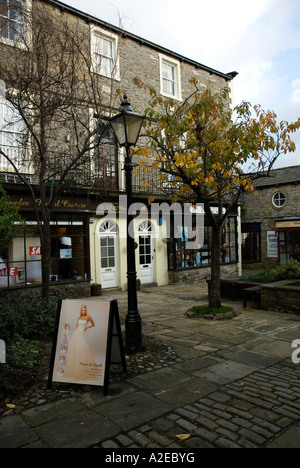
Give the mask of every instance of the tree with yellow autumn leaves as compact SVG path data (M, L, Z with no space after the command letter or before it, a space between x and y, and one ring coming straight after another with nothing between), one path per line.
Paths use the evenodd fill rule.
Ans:
M203 203L205 214L212 228L211 265L211 285L209 297L209 310L217 309L221 306L220 287L220 259L222 243L222 231L230 211L237 206L243 193L255 193L255 180L262 176L267 176L280 156L295 151L296 147L290 136L300 128L300 117L296 123L277 122L277 115L272 111L265 111L259 106L252 106L247 102L243 102L232 111L230 106L229 87L215 92L208 88L204 91L199 90L197 80L191 80L195 87L194 92L183 102L162 98L155 89L136 79L136 85L149 92L149 106L145 111L150 119L146 121L145 130L147 141L145 148L140 150L140 170L157 170L159 177L171 193L172 198L182 202Z

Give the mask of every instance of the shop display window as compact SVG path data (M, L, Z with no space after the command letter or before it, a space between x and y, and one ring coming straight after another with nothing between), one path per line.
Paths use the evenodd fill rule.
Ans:
M84 216L72 214L55 214L52 219L50 228L51 242L51 260L50 281L55 282L63 280L80 280L88 277L88 240L86 225ZM25 225L20 225L17 234L10 244L3 258L0 258L0 287L11 287L41 284L42 280L41 246L39 229L36 222L27 219Z
M189 233L189 228L177 227L173 227L173 234L172 238L168 243L168 249L169 269L171 270L207 267L211 265L211 256L212 230L211 226L206 225L204 229L204 243L202 248L192 250L187 248L187 243L191 241L192 237ZM222 246L220 254L220 263L225 264L237 262L238 255L237 252L237 224L236 217L229 217L222 232Z
M280 230L278 234L279 236L280 263L282 263L294 259L300 261L300 229L295 229L293 230Z

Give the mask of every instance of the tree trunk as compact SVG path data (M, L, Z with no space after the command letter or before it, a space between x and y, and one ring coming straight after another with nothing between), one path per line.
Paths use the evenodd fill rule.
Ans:
M43 208L41 217L42 225L41 245L42 265L42 299L46 299L49 297L50 283L50 266L51 248L50 225L50 214L47 209Z
M221 247L221 238L222 228L214 224L212 234L211 259L211 282L209 294L209 308L213 309L221 307L221 293L220 289L221 271L220 261Z

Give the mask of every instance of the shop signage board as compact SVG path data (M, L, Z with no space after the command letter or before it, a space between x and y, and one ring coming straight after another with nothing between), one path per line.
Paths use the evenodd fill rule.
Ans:
M108 395L110 364L118 364L122 366L123 372L127 371L121 331L118 307L117 301L105 301L90 299L59 300L56 324L56 331L54 336L48 382L48 388L52 387L53 382L58 383L95 386L103 388L104 395Z
M268 258L278 258L278 240L277 236L276 231L268 231L267 234L267 250Z
M300 220L296 220L292 221L278 222L276 224L276 228L279 229L296 229L300 228Z

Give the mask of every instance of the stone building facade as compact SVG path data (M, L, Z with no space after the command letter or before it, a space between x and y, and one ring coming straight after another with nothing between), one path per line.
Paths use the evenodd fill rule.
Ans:
M120 99L125 92L128 96L134 111L143 114L148 105L149 97L133 83L136 78L155 88L161 95L181 102L195 90L189 79L196 78L200 88L218 90L231 85L236 73L223 73L160 46L55 0L20 0L20 10L17 24L12 24L9 13L1 19L7 24L0 31L0 50L15 51L15 32L27 25L23 7L30 16L37 6L47 9L47 14L66 19L81 34L85 53L89 55L81 63L88 67L101 95L103 105L100 111L93 108L94 103L86 100L86 109L82 108L87 122L100 119L105 120L119 111ZM51 220L51 277L52 289L62 281L64 290L66 284L83 282L86 289L86 281L101 283L103 288L126 287L126 242L119 234L125 230L120 214L120 196L125 194L124 151L118 147L111 133L107 128L97 148L90 152L91 158L66 182L56 203ZM41 282L41 246L32 197L13 169L2 157L0 163L0 179L13 204L18 207L26 222L10 245L6 257L0 260L0 287L5 289L37 287ZM136 260L138 277L142 283L163 285L178 281L193 282L195 278L208 278L210 273L210 228L206 225L205 255L194 256L195 262L186 263L183 238L177 250L171 251L164 238L164 231L161 221L151 224L148 218L140 219L136 226L137 238ZM223 236L228 244L228 251L223 260L224 275L238 275L238 236L239 216L237 210L230 219ZM157 202L168 200L156 184L142 185L156 175L135 175L133 186L135 199L147 205L149 196L155 194ZM54 139L57 152L61 141L66 153L74 151L74 136L61 121ZM11 144L16 154L22 149L15 144L14 133L9 133L13 143L8 143L3 115L14 115L3 97L1 103L0 142L7 145ZM31 164L30 169L25 167L19 168L22 175L30 185L35 195L35 202L41 203L35 168ZM96 207L104 203L115 205L117 216L111 219L100 214ZM173 253L181 255L181 260L174 268ZM67 164L61 158L57 155L57 164ZM52 186L60 183L60 179L51 181ZM94 172L98 172L91 182L90 176ZM3 0L7 5L9 11L9 0Z
M300 166L291 167L278 169L271 171L270 176L261 178L256 181L255 185L258 195L248 195L244 197L242 205L242 252L244 264L256 264L259 266L273 267L292 258L300 260Z

